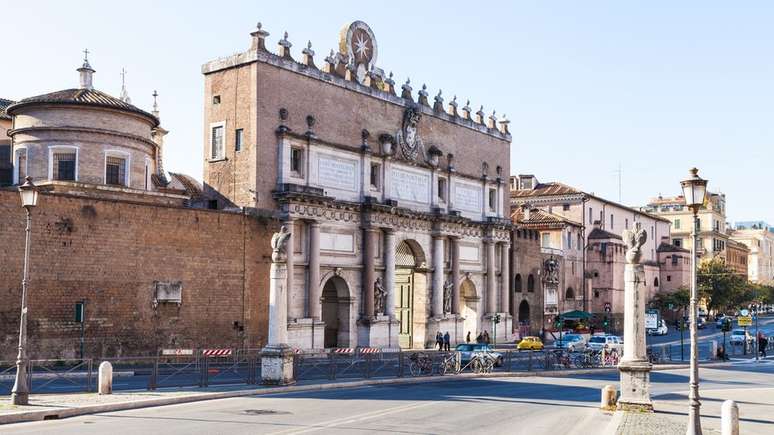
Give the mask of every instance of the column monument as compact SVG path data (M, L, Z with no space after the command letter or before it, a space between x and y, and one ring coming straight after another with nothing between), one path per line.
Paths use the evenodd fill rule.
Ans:
M295 382L293 370L293 353L287 342L287 287L288 283L287 276L288 272L287 261L289 246L288 242L291 234L287 226L283 225L279 232L275 233L271 239L272 253L272 262L270 272L269 315L269 330L268 345L261 350L262 383L272 385L287 385Z
M618 403L618 409L625 410L652 411L653 405L650 396L650 381L649 376L652 366L646 356L646 339L644 318L645 310L645 297L647 290L645 286L644 267L640 262L642 253L641 248L647 240L647 232L637 223L634 230L625 230L622 236L627 247L625 272L624 317L624 343L623 356L619 364L621 394Z

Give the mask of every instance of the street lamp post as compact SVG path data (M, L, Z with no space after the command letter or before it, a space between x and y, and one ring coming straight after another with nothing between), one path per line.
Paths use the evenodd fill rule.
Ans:
M36 187L32 182L30 177L27 177L24 184L19 187L22 205L26 212L25 249L23 268L22 291L20 326L18 354L16 364L17 368L15 382L12 391L12 403L15 405L27 405L29 397L29 386L27 380L27 366L28 364L26 350L27 336L27 302L28 272L30 245L31 221L31 209L36 206L38 198L38 192Z
M698 313L697 308L698 297L697 280L697 257L699 225L698 212L705 200L707 180L701 179L698 175L698 169L692 168L690 172L690 178L681 182L685 204L693 213L693 222L691 255L692 259L691 276L690 315L690 360L689 403L689 420L687 428L687 435L701 435L699 389L698 361L697 324Z

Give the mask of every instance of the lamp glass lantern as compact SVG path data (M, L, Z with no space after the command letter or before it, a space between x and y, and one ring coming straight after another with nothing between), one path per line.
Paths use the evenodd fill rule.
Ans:
M704 204L706 193L707 180L703 179L698 176L698 169L693 167L690 171L690 178L681 182L685 204L688 208L697 209Z
M22 205L25 208L29 208L37 206L38 196L38 192L37 188L33 183L30 176L25 178L25 183L19 186L19 191L21 199Z

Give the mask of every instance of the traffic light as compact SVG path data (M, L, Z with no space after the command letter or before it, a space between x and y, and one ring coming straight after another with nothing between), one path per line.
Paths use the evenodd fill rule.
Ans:
M723 321L722 324L722 331L725 332L731 331L732 327L730 319L726 317Z

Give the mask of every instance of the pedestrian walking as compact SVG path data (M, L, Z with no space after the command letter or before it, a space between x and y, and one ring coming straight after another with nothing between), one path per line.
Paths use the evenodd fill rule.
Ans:
M489 334L487 330L485 330L483 334L483 342L486 344L490 344L490 338Z
M450 335L448 331L446 331L443 337L444 349L446 351L450 351Z
M468 331L466 337L466 343L470 343L471 341L471 333L472 332Z
M479 333L476 338L476 343L479 344L483 342L483 337L482 333Z
M758 350L762 357L766 358L767 354L766 353L766 348L768 344L768 340L763 333L759 331L758 334L757 341L758 339Z
M436 335L436 345L438 346L438 350L443 350L443 336L441 332L439 330Z

